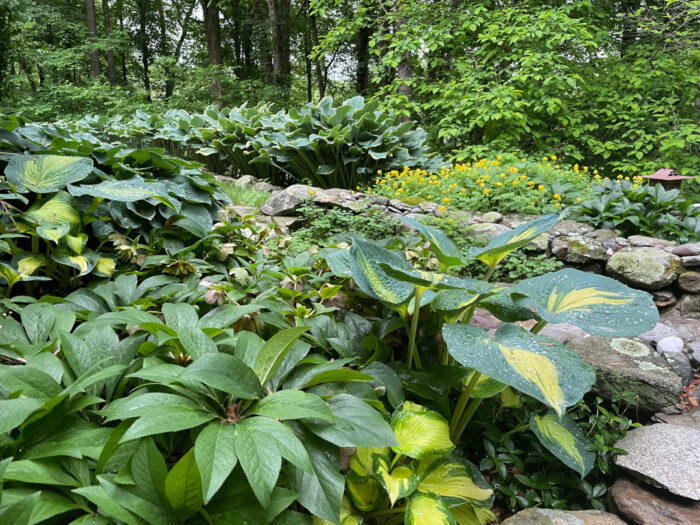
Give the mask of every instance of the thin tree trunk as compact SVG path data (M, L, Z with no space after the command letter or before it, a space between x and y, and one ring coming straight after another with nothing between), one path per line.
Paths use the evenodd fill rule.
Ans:
M204 16L207 39L207 46L210 66L223 66L223 57L221 45L219 13L218 0L201 0ZM211 85L212 101L217 104L221 98L222 90L221 79L218 71Z
M92 50L90 53L91 73L93 78L98 78L100 75L100 68L99 55L97 49L95 49L97 36L97 31L96 16L94 0L86 0L87 20L88 31L90 36Z
M307 101L312 103L312 64L310 56L311 54L311 39L308 27L304 32L304 50L305 66L307 89ZM309 13L309 0L305 0L305 4L306 12Z
M173 57L177 63L181 54L182 47L187 36L190 19L196 4L196 0L192 0L181 26L182 30L181 34L176 45ZM171 97L174 90L175 82L171 77L166 80L166 88L165 97L166 99Z
M165 57L168 53L168 43L166 25L165 15L164 8L164 0L160 0L158 7L159 30L160 34L159 47L159 55Z
M126 56L124 51L122 49L121 56L121 62L122 84L127 85L127 73ZM119 25L122 33L124 29L123 0L118 0L117 6L118 8L118 15Z
M323 73L320 61L317 56L314 60L318 87L319 89L319 95L321 99L325 97L325 93L326 87ZM312 35L313 43L314 47L318 47L319 43L319 39L315 15L312 13L310 13L310 23Z
M369 63L370 59L369 48L369 41L371 34L371 29L367 26L363 26L358 30L356 52L357 67L356 78L356 86L357 92L363 95L367 93L369 82Z
M108 75L110 86L115 87L117 82L116 77L116 70L113 51L110 47L106 53L108 68ZM111 18L109 0L102 0L103 21L105 36L109 38L111 31Z
M413 77L413 73L410 61L411 56L409 51L402 54L397 69L397 79L399 82L397 89L397 93L404 96L410 100L412 93L412 87L408 82ZM398 33L407 22L407 19L403 16L399 16L396 25L396 32ZM410 120L409 116L400 117L403 122ZM401 9L400 4L397 9Z
M148 40L146 32L148 10L147 0L138 0L137 5L139 12L139 32L138 37L143 69L143 81L145 90L148 92L148 100L152 99L151 98L150 90L151 91L149 67L150 61L150 52L148 46Z

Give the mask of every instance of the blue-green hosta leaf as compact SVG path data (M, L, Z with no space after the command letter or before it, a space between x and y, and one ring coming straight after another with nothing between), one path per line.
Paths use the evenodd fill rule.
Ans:
M395 452L418 460L428 455L447 455L455 448L449 437L449 428L445 419L437 412L429 410L424 407L407 401L402 406L393 416L391 422L391 427L399 444L391 448Z
M80 224L81 220L80 215L71 196L64 191L60 191L48 199L37 199L23 215L21 216L40 226L45 224L54 225L62 223L76 224Z
M327 404L319 396L298 390L281 390L264 398L252 407L251 413L270 417L274 419L287 420L310 418L323 420L333 422L335 418Z
M345 249L338 249L328 253L325 258L330 270L336 275L340 277L352 277L352 263L349 251L349 247Z
M391 507L398 500L406 497L413 493L418 486L420 479L418 475L409 466L403 465L398 465L390 470L390 459L386 456L375 456L374 460L375 462L374 469L377 477L381 482L389 496Z
M177 207L173 203L168 195L167 190L163 185L157 182L150 182L146 181L140 177L136 176L126 180L106 180L98 184L91 185L71 186L68 189L71 195L76 196L88 195L94 197L101 197L112 201L125 202L133 202L153 198L172 208Z
M410 499L407 507L404 521L405 525L458 525L447 504L441 499L431 494L422 493L418 492Z
M425 239L429 241L440 263L446 268L463 264L459 250L441 230L424 225L415 219L403 216L402 221L418 230Z
M448 290L442 290L437 293L431 302L431 306L435 311L456 314L471 306L483 296L463 290L450 289Z
M76 157L52 155L41 155L39 156L22 156L12 157L5 170L5 174L9 183L13 185L19 193L25 193L29 191L37 193L49 193L60 190L69 184L83 180L93 171L93 161L87 157Z
M67 234L70 228L70 224L67 222L53 223L47 222L36 228L36 233L42 238L49 241L52 241L57 244L59 240Z
M456 324L448 324L443 327L442 333L450 353L460 364L474 369L500 382L511 386L541 401L551 407L560 415L564 413L565 408L579 401L585 393L589 391L595 380L595 373L589 365L582 361L576 352L567 348L555 339L531 333L517 326L504 324L496 332L492 340L487 331L472 325Z
M369 512L378 508L385 499L385 494L384 490L378 481L373 478L366 478L362 480L354 479L349 477L345 482L346 488L355 507L362 512Z
M402 254L384 248L372 242L356 238L350 249L350 258L351 274L360 289L369 296L390 305L400 305L408 302L414 291L414 287L411 283L399 281L389 276L380 268L379 263L386 263L398 269L411 269Z
M527 244L535 238L555 225L560 219L560 214L554 213L539 218L519 226L511 231L496 236L492 238L486 247L480 248L472 247L469 251L469 257L477 259L485 263L488 267L493 268L511 252Z
M646 292L632 289L614 279L573 269L566 269L522 281L517 285L516 290L526 295L527 299L522 299L522 304L535 308L541 317L550 323L571 323L592 334L607 336L632 336L651 330L659 320L658 311L650 294Z
M566 414L560 418L555 414L549 413L541 417L535 414L530 417L530 428L544 446L565 464L580 474L582 478L586 476L594 466L596 454L588 448L589 442L580 427Z
M479 506L488 508L493 504L494 493L485 480L476 466L470 462L461 458L453 456L446 458L427 457L420 462L418 470L421 479L417 489L421 492L437 495L449 505L458 505L465 502Z
M91 272L95 267L100 257L98 253L87 249L83 254L79 255L72 254L62 249L57 249L51 256L54 261L61 264L75 268L79 270L78 276L82 276Z

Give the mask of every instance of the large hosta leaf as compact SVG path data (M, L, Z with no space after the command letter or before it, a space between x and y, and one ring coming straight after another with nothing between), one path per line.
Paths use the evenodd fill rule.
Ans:
M75 268L79 270L79 276L85 275L91 272L96 265L99 259L99 254L90 250L86 250L82 255L75 255L63 249L57 249L52 255L52 259L60 264L61 264Z
M50 193L61 189L72 183L85 179L93 169L92 159L85 157L76 157L52 155L42 155L40 156L18 156L11 159L5 170L5 174L9 183L13 184L19 193L33 192L38 193Z
M384 490L378 481L372 478L367 478L361 481L351 478L347 478L345 483L347 489L355 507L363 512L369 512L376 509L385 499L385 495Z
M454 446L449 437L449 427L444 418L438 413L416 404L409 402L405 402L392 418L391 427L399 444L391 449L396 453L419 459L429 455L445 455L453 450Z
M41 237L46 240L52 241L57 244L60 239L67 234L70 228L70 224L66 222L59 223L46 223L40 226L36 229L36 233Z
M549 413L541 417L535 414L530 417L530 428L544 446L565 464L585 477L594 465L596 454L587 447L589 443L584 433L570 417L565 415L560 418L555 414Z
M520 302L535 309L542 318L551 323L570 323L580 327L589 333L606 336L631 336L651 330L659 320L658 311L650 294L630 288L623 284L610 278L573 269L566 269L522 281L517 285L516 290L528 296Z
M451 457L445 459L433 457L422 459L418 468L421 479L417 489L421 492L430 493L440 497L450 505L458 505L466 502L482 507L490 507L494 499L494 493L485 480L475 465L461 458Z
M527 244L535 238L555 225L560 219L560 214L554 213L539 218L519 226L511 231L496 236L492 238L486 247L480 248L471 247L469 251L469 257L478 259L491 268L495 267L502 260L511 252Z
M378 263L385 263L399 269L411 269L401 253L391 251L371 242L360 239L356 239L350 249L349 258L351 274L360 289L369 296L391 305L398 305L408 302L414 291L414 286L410 283L397 280L391 277L380 267Z
M548 337L533 334L515 325L502 325L491 340L487 331L472 325L456 324L448 324L443 327L442 333L450 353L462 365L473 368L500 382L511 386L543 402L552 408L560 415L564 413L565 408L579 401L585 393L589 391L595 379L595 373L589 365L582 361L576 352L567 348L556 340Z
M81 224L80 215L71 196L67 192L60 191L54 195L49 199L38 199L22 216L34 223L40 225L51 225L53 228L62 223L75 224Z
M444 268L448 268L454 266L462 264L462 260L459 250L441 230L424 225L415 219L403 216L402 221L418 230L424 238L429 241L438 259Z
M150 198L154 198L173 208L175 207L168 196L167 191L164 186L156 182L148 182L139 177L134 177L127 180L107 180L95 185L89 185L73 186L69 187L69 191L72 195L77 196L88 195L94 197L102 197L113 201L126 202L133 202Z
M407 525L458 525L447 504L441 499L431 494L417 493L410 500L406 510L405 519L404 523Z
M377 477L380 480L389 496L391 507L398 500L406 497L413 493L417 487L420 479L418 475L409 466L403 465L397 465L392 469L390 466L390 459L386 456L375 456L375 469Z

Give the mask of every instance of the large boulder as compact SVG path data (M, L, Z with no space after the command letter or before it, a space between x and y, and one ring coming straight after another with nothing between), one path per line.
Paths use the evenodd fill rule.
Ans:
M617 252L610 257L606 266L606 272L611 276L631 286L649 290L657 290L674 282L678 275L682 272L683 268L679 257L661 249L650 247L627 247Z
M615 443L614 447L627 451L626 455L616 455L614 459L615 463L636 477L654 486L663 488L674 494L700 502L700 431L692 428L670 424L660 423L633 429L622 439Z
M582 235L594 231L595 229L592 225L572 220L564 220L556 224L550 231L553 236L569 235L576 234Z
M608 491L609 500L612 510L633 525L686 525L700 522L700 504L679 498L675 498L667 493L636 484L629 480L623 478L617 480Z
M479 223L469 226L466 231L466 234L474 239L487 241L498 235L511 231L511 228L501 224L491 223Z
M288 187L266 201L260 208L262 214L270 216L280 216L293 215L300 206L306 202L315 200L322 190L304 185L297 184Z
M678 402L682 387L681 379L671 370L665 360L642 341L638 339L626 338L609 338L598 336L587 336L569 341L568 346L576 351L583 360L595 368L596 380L593 390L604 397L610 399L617 393L631 391L636 395L637 405L643 411L654 412Z
M501 525L627 525L624 521L617 516L613 514L595 510L575 511L567 511L551 509L529 508L518 513L503 521Z
M551 243L551 248L552 254L561 260L570 263L579 264L583 264L596 261L607 261L614 250L607 248L600 242L595 239L576 234L571 235L555 237Z

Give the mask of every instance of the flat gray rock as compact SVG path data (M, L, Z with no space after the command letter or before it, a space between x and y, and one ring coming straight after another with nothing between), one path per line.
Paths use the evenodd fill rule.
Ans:
M625 521L613 514L595 510L575 511L566 511L550 509L531 508L519 512L502 522L502 525L627 525Z
M628 455L617 455L614 459L615 463L633 475L652 485L663 488L674 494L700 502L700 431L687 427L661 423L633 429L613 446L627 451Z
M608 494L612 509L631 524L638 525L686 525L700 523L700 504L672 496L666 493L636 484L626 479L618 479L609 490Z
M655 347L657 345L658 341L664 338L674 336L678 336L678 332L672 327L664 323L658 322L654 328L649 331L639 335L638 338L650 344Z
M689 271L680 275L678 281L679 285L681 289L687 292L694 293L700 293L700 272L694 271Z
M657 290L673 283L683 268L679 257L659 248L649 247L628 247L620 250L611 256L606 265L606 274L631 286L649 290Z

